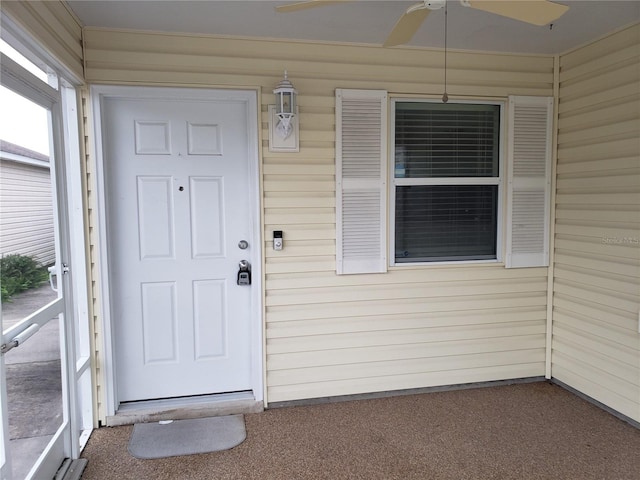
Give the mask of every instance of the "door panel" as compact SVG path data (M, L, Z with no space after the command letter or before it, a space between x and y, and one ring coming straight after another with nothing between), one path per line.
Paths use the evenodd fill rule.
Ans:
M173 239L175 238L172 190L172 177L139 176L137 180L139 231L138 241L142 260L160 259L164 258L173 259L175 255Z
M224 202L223 179L214 177L192 178L190 187L191 201L190 209L192 216L191 226L192 254L194 258L222 257L224 253L224 241L225 231L223 222L225 207Z
M119 402L246 390L251 390L250 352L251 286L237 286L238 261L251 258L251 248L242 251L237 245L240 240L253 238L252 217L249 201L249 159L246 102L228 99L208 100L204 97L199 100L106 98L103 107L110 270L115 347L116 379Z
M177 333L176 300L176 282L154 282L152 283L141 283L142 331L142 339L144 355L144 365L148 365L168 363L175 363L178 359Z
M195 349L195 357L197 361L226 356L227 341L226 337L227 327L227 285L225 280L202 280L194 282L194 326L196 342Z

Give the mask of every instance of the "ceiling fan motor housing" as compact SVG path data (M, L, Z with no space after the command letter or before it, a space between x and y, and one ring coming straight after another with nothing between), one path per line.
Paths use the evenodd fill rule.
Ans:
M431 10L438 10L444 7L446 2L446 0L427 0L423 3L425 7Z

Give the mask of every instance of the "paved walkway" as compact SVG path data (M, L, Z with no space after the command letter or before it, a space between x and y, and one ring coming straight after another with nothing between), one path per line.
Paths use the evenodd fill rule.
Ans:
M14 478L24 478L34 463L62 422L62 398L58 319L50 321L44 326L22 346L12 350L5 355L9 419L10 443ZM17 295L9 302L2 304L2 326L4 331L57 298L57 293L52 291L50 285L46 284L38 288Z

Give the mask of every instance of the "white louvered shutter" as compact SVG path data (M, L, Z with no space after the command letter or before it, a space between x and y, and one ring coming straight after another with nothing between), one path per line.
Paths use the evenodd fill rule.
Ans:
M387 91L336 89L336 96L336 244L337 274L376 273L385 272L387 267L386 254L386 215L387 95Z
M507 235L507 251L505 264L507 268L545 266L549 265L550 198L551 160L553 112L553 99L549 97L514 96L509 98L509 121Z

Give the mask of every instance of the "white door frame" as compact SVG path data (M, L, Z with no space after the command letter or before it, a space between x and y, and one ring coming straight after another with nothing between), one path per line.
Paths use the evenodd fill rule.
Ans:
M114 323L111 318L111 296L109 266L109 248L107 230L107 203L105 173L104 142L102 128L102 107L104 100L109 98L136 99L145 98L172 99L231 99L245 102L247 109L248 154L250 183L249 188L252 213L251 224L252 234L249 240L251 244L260 247L251 249L252 280L251 295L251 379L253 394L256 401L263 402L263 366L262 245L259 152L259 134L258 89L238 90L170 87L94 85L90 88L92 111L93 130L95 135L95 153L98 242L97 248L99 259L101 329L103 334L100 345L103 355L102 376L100 383L105 392L102 399L105 403L105 409L102 416L114 416L119 405L116 378L114 337L113 333Z

